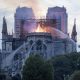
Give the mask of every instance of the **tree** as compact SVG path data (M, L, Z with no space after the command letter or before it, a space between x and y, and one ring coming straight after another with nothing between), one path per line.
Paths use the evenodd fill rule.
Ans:
M71 76L69 80L80 80L80 71L75 71Z
M22 77L23 75L22 79L25 80L53 80L53 68L51 64L52 63L50 63L42 58L41 56L37 55L31 55L26 61L24 67L23 66Z
M72 68L70 60L64 55L58 55L60 56L56 56L51 59L54 69L54 80L64 80L64 76L68 76L72 71Z
M51 61L53 65L54 69L54 80L64 80L64 78L66 78L67 76L67 78L76 70L80 70L80 51L79 53L75 52L73 53L71 53L63 55L58 55L51 58ZM58 77L57 78L57 76L58 76Z

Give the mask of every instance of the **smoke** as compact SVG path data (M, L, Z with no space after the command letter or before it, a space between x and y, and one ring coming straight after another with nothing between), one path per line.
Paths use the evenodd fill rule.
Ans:
M43 14L44 9L43 11L44 6L43 8L41 2L40 4L41 0L26 0L24 1L23 2L23 6L26 5L24 6L31 7L32 8L34 13L36 17L36 18L40 18Z
M26 5L27 5L31 7L32 7L32 8L34 12L36 17L37 17L41 14L38 13L41 11L39 5L39 0L27 0L25 1Z
M34 13L37 19L38 18L39 18L44 15L45 11L44 5L42 4L41 0L4 0L4 3L7 9L12 8L10 9L15 9L19 6L24 7L24 6L32 8Z

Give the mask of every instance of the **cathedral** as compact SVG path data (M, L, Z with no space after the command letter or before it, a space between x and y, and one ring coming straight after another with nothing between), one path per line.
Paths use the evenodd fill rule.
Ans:
M68 16L65 7L59 7L58 6L54 7L48 8L48 11L46 15L46 19L35 19L35 16L33 12L32 8L23 7L19 7L17 8L15 13L14 16L15 23L14 24L14 31L11 36L8 34L7 27L6 19L4 16L3 19L2 38L2 56L1 69L8 73L8 74L12 76L16 76L17 74L21 75L22 68L26 59L30 56L29 55L35 54L39 54L46 59L50 59L53 56L59 55L63 55L69 53L76 52L77 33L76 28L76 19L74 22L73 28L71 36L71 39L70 37L67 30L68 25Z

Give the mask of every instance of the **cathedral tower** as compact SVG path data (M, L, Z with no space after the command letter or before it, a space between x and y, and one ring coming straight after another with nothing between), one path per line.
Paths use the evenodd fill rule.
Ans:
M35 18L32 8L24 7L19 7L16 9L15 16L15 32L16 38L20 38L23 34L23 31L25 36L25 33L31 30L31 27L33 27L33 25L31 21L30 20L30 19L34 19ZM31 26L31 24L32 24L32 25ZM22 31L22 32L21 33L21 31Z
M61 31L66 34L67 34L67 27L68 17L67 12L65 7L61 7L55 6L57 7L49 7L48 10L46 17L48 19L53 19L54 20L55 18L56 22L56 26L54 26L55 28ZM53 22L54 22L54 21L53 20ZM53 26L52 25L52 27L53 27Z

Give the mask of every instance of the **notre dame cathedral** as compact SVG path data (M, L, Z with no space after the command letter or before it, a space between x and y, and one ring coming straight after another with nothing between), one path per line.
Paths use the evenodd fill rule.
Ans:
M46 19L35 19L35 16L33 12L32 8L22 7L18 7L14 15L14 22L15 20L14 27L14 32L12 32L12 35L9 35L7 29L7 24L5 16L3 19L2 37L2 61L1 68L9 74L13 76L17 75L18 74L22 75L21 74L22 67L25 61L29 56L29 55L34 54L39 54L43 56L44 58L48 59L52 57L52 56L61 55L73 52L76 52L76 44L77 40L76 35L77 37L76 26L76 21L74 21L74 24L71 37L70 39L70 35L69 37L67 29L68 27L68 18L67 14L66 9L65 7L59 7L55 6L57 7L48 8L48 11L46 15Z

